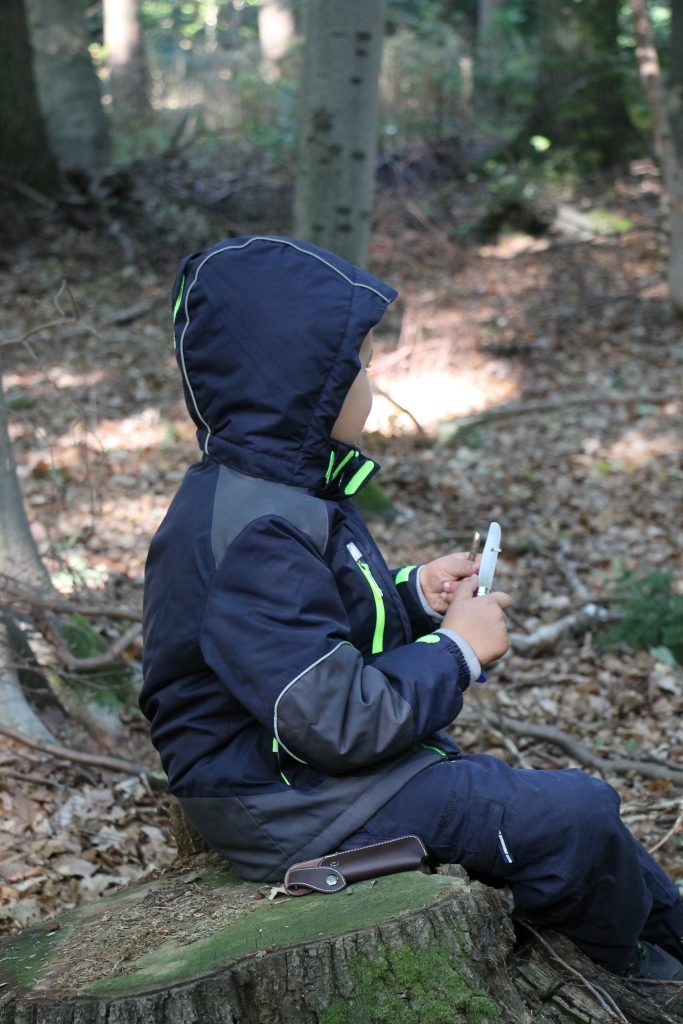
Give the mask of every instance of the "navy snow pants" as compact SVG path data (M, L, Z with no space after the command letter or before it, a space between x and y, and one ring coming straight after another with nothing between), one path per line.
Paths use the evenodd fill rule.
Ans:
M683 909L678 890L620 820L618 794L607 784L576 769L559 771L516 769L489 755L469 755L437 763L423 770L342 845L344 850L413 833L420 837L431 855L440 862L461 864L471 876L494 885L509 886L519 915L568 935L590 958L617 973L623 972L639 937L658 944L683 960Z

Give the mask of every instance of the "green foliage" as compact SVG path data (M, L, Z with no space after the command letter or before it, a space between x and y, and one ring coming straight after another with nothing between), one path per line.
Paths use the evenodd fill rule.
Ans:
M645 576L639 576L631 571L625 571L614 592L614 597L622 607L622 618L612 625L600 636L600 644L604 649L624 645L637 649L666 648L678 663L683 665L683 595L675 590L673 577L669 573L654 571Z
M463 61L467 58L467 48L461 36L453 29L435 23L430 31L424 26L420 33L403 27L385 41L381 84L382 98L382 116L381 133L385 138L385 143L393 146L422 141L435 142L456 135L464 113L465 87L462 74Z
M399 949L385 946L378 957L371 959L360 954L349 961L349 971L356 981L355 992L349 998L334 1000L320 1016L321 1024L390 1024L495 1024L500 1021L498 1009L488 995L469 986L463 979L458 967L437 942L433 941L423 950L406 945Z
M123 665L113 664L104 668L81 673L84 684L97 703L116 707L129 704L134 694L133 676L130 669ZM77 613L72 613L60 623L59 627L62 637L71 653L78 658L89 658L104 654L108 650L109 644L93 627L88 619Z

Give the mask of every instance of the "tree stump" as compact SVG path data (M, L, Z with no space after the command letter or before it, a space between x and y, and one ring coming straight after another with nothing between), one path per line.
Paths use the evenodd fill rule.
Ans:
M270 887L239 881L224 862L205 853L158 877L68 913L59 921L11 937L0 945L0 1024L261 1024L518 1024L614 1024L683 1024L677 991L668 986L658 989L659 1000L597 969L560 936L545 937L557 953L551 955L535 936L519 947L503 895L478 883L471 883L460 868L445 868L435 875L408 872L357 884L342 894L269 899Z

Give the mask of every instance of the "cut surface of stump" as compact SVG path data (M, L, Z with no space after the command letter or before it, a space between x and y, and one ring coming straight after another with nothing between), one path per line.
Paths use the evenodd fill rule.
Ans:
M590 964L567 940L551 935L560 962L533 938L515 949L515 936L505 900L499 892L469 880L460 868L442 868L436 875L408 872L359 883L341 894L269 898L271 887L240 881L220 858L202 854L183 870L178 868L68 913L57 922L9 938L0 945L0 1024L346 1024L556 1024L582 1021L586 1024L683 1024L667 988L656 1002Z

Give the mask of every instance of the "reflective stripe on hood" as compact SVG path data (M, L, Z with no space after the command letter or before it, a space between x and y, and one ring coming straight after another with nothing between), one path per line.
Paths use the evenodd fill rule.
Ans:
M229 240L183 260L174 289L176 353L188 409L196 425L199 443L205 454L252 475L317 489L322 486L329 463L331 430L350 387L360 369L359 348L366 334L380 319L397 292L363 270L315 246L292 239L257 236Z

